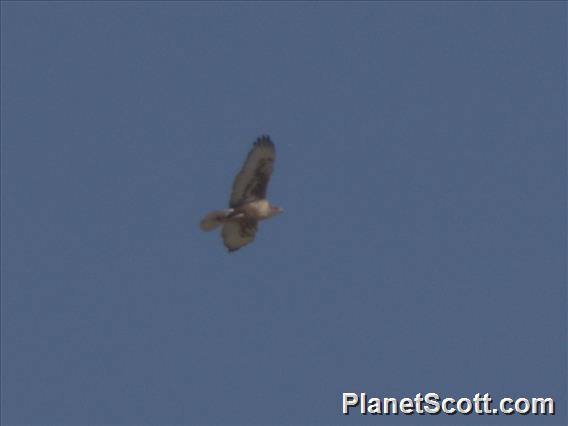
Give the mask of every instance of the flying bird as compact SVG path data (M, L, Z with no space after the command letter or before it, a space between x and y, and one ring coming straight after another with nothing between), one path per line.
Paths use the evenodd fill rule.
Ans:
M266 197L268 184L272 173L275 159L275 146L268 136L261 136L254 143L240 171L235 177L230 198L228 209L212 211L202 219L200 226L203 231L210 231L222 225L221 235L225 246L229 252L233 252L250 243L255 239L259 221L270 218L282 212L282 208L270 204Z

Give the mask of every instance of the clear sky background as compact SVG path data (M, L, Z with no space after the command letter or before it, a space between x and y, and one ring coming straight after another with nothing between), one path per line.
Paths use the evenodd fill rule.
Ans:
M3 424L490 424L566 424L566 281L566 3L303 3L1 2L2 269L1 316L2 418ZM256 136L269 133L277 147L277 161L268 196L286 212L262 225L253 245L228 255L217 233L201 233L197 223L208 210L226 207L232 182ZM493 397L552 396L558 401L556 417L456 416L345 417L339 413L341 392L366 392L372 396L412 397L418 392L460 397L489 392Z

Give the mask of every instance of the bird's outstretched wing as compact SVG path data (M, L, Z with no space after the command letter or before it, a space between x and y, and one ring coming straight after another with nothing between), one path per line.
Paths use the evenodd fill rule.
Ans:
M226 248L231 252L235 251L244 246L252 242L255 238L257 227L257 221L248 219L244 219L237 221L229 221L224 224L222 230L222 237Z
M246 203L257 200L266 198L267 186L273 170L273 166L275 159L275 149L274 145L268 136L261 136L256 140L245 161L241 170L235 178L229 204L230 208L236 208Z

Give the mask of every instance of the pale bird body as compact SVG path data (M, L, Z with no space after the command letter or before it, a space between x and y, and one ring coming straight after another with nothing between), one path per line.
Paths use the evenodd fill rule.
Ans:
M266 197L268 183L272 173L275 157L275 149L274 145L268 136L261 136L253 145L241 170L235 178L228 209L210 212L202 219L200 226L203 231L210 231L222 225L221 234L225 245L230 252L235 251L254 240L258 226L258 222L272 217L281 212L281 208L270 204Z
M260 220L267 219L273 216L277 213L267 200L260 200L254 201L244 205L236 211L240 210L246 215L250 217L254 217Z

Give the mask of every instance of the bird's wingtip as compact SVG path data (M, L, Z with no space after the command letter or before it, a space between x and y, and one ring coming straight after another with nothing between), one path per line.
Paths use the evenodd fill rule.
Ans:
M271 139L269 135L266 134L262 134L264 135L259 136L255 142L255 145L267 145L274 146L274 144Z

